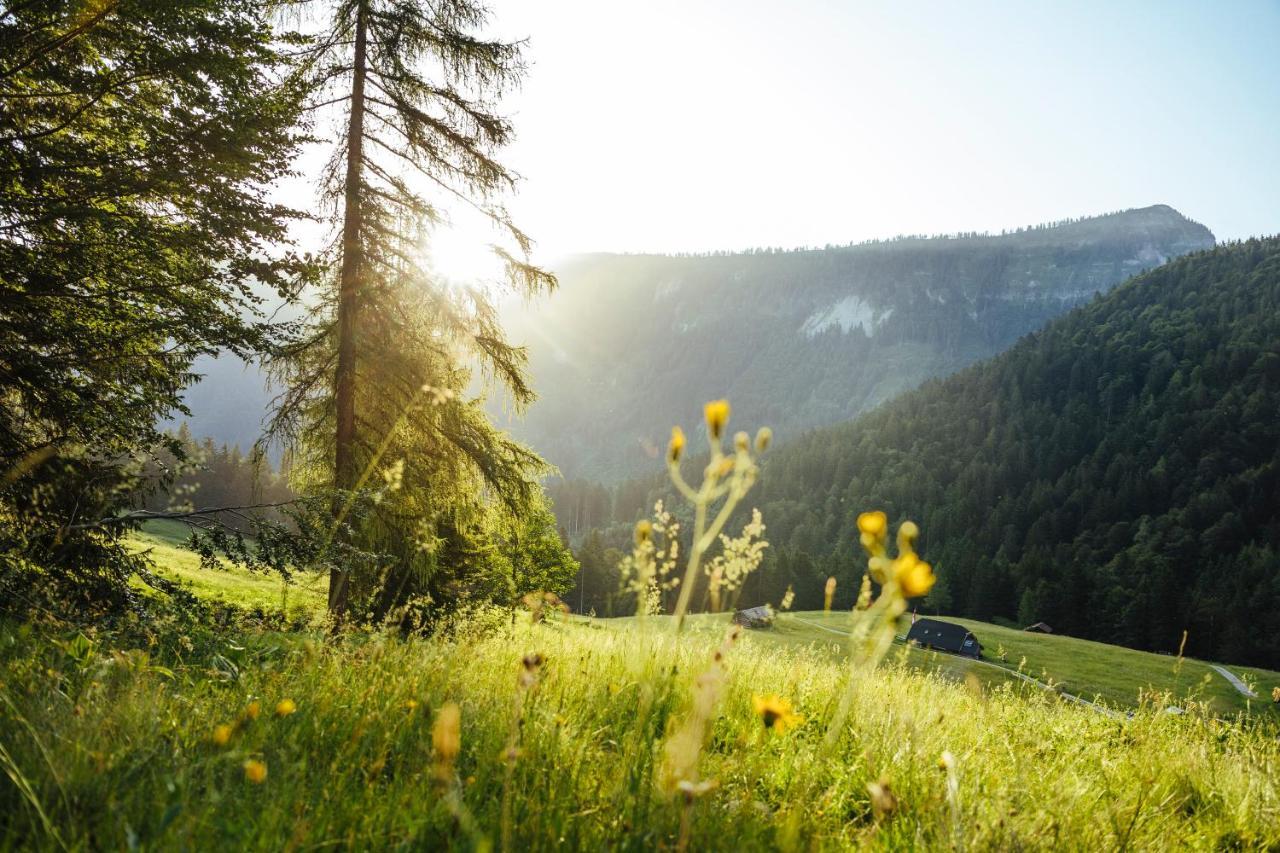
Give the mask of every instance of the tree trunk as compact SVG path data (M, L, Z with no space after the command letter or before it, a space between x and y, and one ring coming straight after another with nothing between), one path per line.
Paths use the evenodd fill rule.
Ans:
M367 36L367 3L361 2L357 8L352 85L348 136L339 298L337 315L338 333L335 385L336 415L335 458L335 487L340 492L354 490L359 477L355 455L356 431L355 403L356 363L356 338L359 328L358 314L361 269L363 265L361 190L364 127ZM336 568L331 570L328 606L331 616L340 621L345 612L348 598L347 572ZM338 502L346 501L346 495L339 495Z

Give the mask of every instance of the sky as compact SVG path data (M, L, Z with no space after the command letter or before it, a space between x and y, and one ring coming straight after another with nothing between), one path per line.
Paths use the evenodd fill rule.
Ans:
M1280 0L1105 2L878 2L711 0L492 0L495 35L528 38L529 73L523 88L504 102L519 136L504 157L525 179L509 208L540 245L535 258L548 264L568 253L587 251L664 252L840 244L900 234L989 231L1152 204L1167 203L1226 239L1280 232Z

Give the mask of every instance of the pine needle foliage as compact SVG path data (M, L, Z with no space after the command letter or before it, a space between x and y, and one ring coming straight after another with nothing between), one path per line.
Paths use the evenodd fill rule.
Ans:
M521 44L484 39L488 10L474 2L425 3L408 0L348 0L288 4L291 11L320 25L305 55L316 113L335 112L345 132L323 173L321 191L335 227L329 254L332 272L311 315L311 334L276 364L286 389L279 399L275 430L298 450L310 488L335 490L337 536L389 556L390 564L375 577L360 577L338 565L330 580L330 613L341 619L354 599L376 618L423 592L449 599L464 565L480 564L458 553L475 554L493 545L490 535L503 512L538 514L542 496L534 480L549 469L535 454L494 430L477 401L465 398L475 369L490 387L499 386L520 409L534 399L525 374L525 352L507 341L497 319L493 298L504 289L527 297L552 289L556 279L530 262L531 240L513 222L500 201L515 185L517 176L497 159L498 150L512 138L512 125L496 111L496 102L525 73ZM493 249L504 271L497 282L453 282L435 273L430 262L430 235L462 207L495 227ZM371 514L353 519L341 509L354 491L369 487L380 470L396 483Z
M266 322L259 308L264 293L286 294L308 270L307 261L288 252L287 227L296 214L269 199L269 186L290 171L303 100L278 33L259 2L240 0L29 0L0 11L0 354L0 553L9 561L32 558L90 599L126 592L125 580L138 566L125 558L117 538L123 527L80 529L77 525L116 514L137 486L138 455L163 442L155 424L181 407L195 358L224 349L249 357L280 342L282 329Z

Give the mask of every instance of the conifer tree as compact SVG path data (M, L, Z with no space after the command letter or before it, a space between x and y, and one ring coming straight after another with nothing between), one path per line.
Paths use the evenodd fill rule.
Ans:
M163 441L155 423L180 407L195 358L225 348L247 357L275 345L278 335L257 310L263 292L288 290L306 265L285 250L290 211L270 201L269 186L291 168L302 96L264 6L256 0L29 0L0 10L0 281L0 531L0 558L20 554L50 569L64 566L72 588L91 573L104 582L98 591L125 591L128 561L116 544L120 528L74 534L76 523L113 514L130 497L130 456Z
M392 565L359 591L368 597L376 586L412 589L407 574L440 576L441 530L456 536L477 524L487 492L513 511L533 498L533 478L545 468L535 455L494 431L476 402L461 399L470 378L463 364L475 364L521 407L534 397L524 377L525 352L508 344L497 321L490 290L477 283L446 282L430 270L429 230L447 222L450 209L467 208L493 225L498 236L493 247L503 266L501 285L528 296L554 287L554 277L529 262L530 240L513 222L500 201L517 179L497 158L498 150L512 138L511 124L496 112L495 101L523 76L522 44L485 39L488 10L472 0L344 0L306 5L324 21L309 57L317 104L341 104L345 135L326 171L322 194L331 204L337 232L331 251L333 276L313 317L312 336L278 365L287 387L279 402L276 425L310 461L315 485L336 490L341 536L354 536L392 555ZM396 464L397 500L378 502L376 518L362 528L341 511L381 457ZM340 619L351 595L349 567L335 565L331 570L329 611Z

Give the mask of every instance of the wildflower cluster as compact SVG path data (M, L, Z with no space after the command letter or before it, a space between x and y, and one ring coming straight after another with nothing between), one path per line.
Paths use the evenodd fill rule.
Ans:
M696 488L687 482L681 470L681 462L686 445L685 435L679 427L673 428L667 454L669 476L677 490L694 505L694 527L692 543L684 577L678 581L679 594L675 610L677 632L681 628L691 603L694 586L706 554L717 539L735 508L755 483L758 473L756 457L767 449L773 436L768 427L759 429L754 440L744 431L734 435L732 448L727 454L722 445L731 414L730 404L724 399L705 403L704 417L710 452L701 482ZM733 553L726 553L721 563L709 565L711 604L717 609L723 592L738 589L746 575L758 566L765 543L759 539L765 529L757 511L737 540L721 539L728 549L732 543Z
M885 513L877 511L860 514L857 521L861 543L869 556L868 569L871 578L883 587L895 583L905 598L924 596L932 587L936 580L930 565L919 558L914 547L920 531L914 522L906 521L899 526L897 557L891 560L887 555L888 522Z
M229 746L236 735L247 727L261 715L261 703L257 699L250 701L234 723L221 723L214 726L210 738L213 745L221 748ZM246 781L255 784L263 784L267 777L267 765L260 759L249 757L244 760L242 767ZM275 710L278 717L290 716L297 711L297 706L293 699L286 698L278 702Z
M905 611L907 598L925 595L936 582L931 566L917 555L914 546L919 534L918 525L906 520L899 527L896 558L888 555L889 522L884 511L863 512L857 519L860 543L868 556L867 568L851 618L850 643L851 648L850 665L855 676L833 718L828 734L828 741L834 740L846 720L851 706L856 677L869 672L886 654L896 634L898 617ZM832 577L827 584L827 605L829 609L835 585ZM881 587L880 597L872 599L872 581Z
M719 538L722 546L721 552L708 563L706 570L709 580L709 595L712 612L721 611L721 594L737 592L748 575L760 566L769 543L763 539L765 528L760 511L753 508L751 521L744 526L740 537L732 538L722 533Z
M653 615L660 612L663 593L679 585L680 579L675 570L678 565L680 552L679 536L680 525L664 507L662 500L655 503L653 521L643 520L635 526L633 551L618 564L624 590L634 593L639 604L637 610L640 615Z

